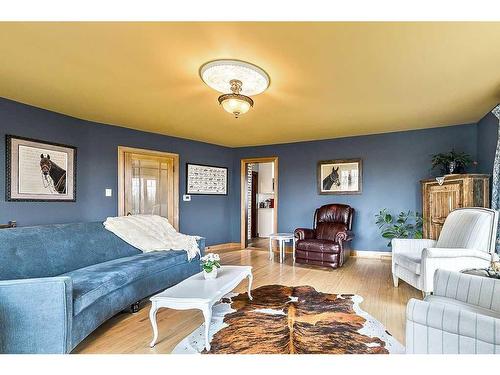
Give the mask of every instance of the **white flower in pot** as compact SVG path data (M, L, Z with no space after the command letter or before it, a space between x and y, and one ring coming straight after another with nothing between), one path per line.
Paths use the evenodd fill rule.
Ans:
M201 265L203 269L203 272L205 279L215 279L217 276L217 269L220 268L220 258L218 254L210 253L201 258Z

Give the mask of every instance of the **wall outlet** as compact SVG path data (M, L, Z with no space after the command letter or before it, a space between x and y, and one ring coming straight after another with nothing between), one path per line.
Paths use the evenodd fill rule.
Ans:
M105 191L105 196L107 197L111 197L112 195L112 189L108 188L106 188Z
M191 201L191 195L184 194L183 197L183 201Z

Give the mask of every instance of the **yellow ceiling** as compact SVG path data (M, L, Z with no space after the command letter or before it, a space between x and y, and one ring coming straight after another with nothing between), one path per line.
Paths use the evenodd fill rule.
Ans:
M0 96L84 119L229 146L258 145L340 137L475 122L500 100L500 23L296 23L292 22L210 23L165 22L161 23L5 23L0 23ZM254 97L255 108L237 120L221 109L217 102L218 93L206 86L198 76L198 69L204 62L219 58L237 58L259 65L269 73L272 83L267 91Z

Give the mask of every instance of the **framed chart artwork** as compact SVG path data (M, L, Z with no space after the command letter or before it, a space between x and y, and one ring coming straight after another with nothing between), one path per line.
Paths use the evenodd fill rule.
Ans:
M6 201L33 201L41 202L64 201L72 202L76 201L76 147L10 135L6 135Z
M186 168L186 194L195 195L227 195L228 191L228 169L225 167L220 167L187 163Z

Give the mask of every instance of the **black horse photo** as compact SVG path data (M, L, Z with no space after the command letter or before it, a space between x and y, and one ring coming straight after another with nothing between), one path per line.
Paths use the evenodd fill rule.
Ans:
M334 185L338 187L341 185L338 170L339 172L339 167L335 168L333 165L332 170L332 171L329 175L324 178L322 182L323 190L331 190L332 186Z
M50 189L53 187L54 192L61 194L66 194L66 171L50 159L50 155L48 153L45 157L43 153L41 155L40 166L43 178L47 184L44 186ZM49 180L49 176L52 181Z

